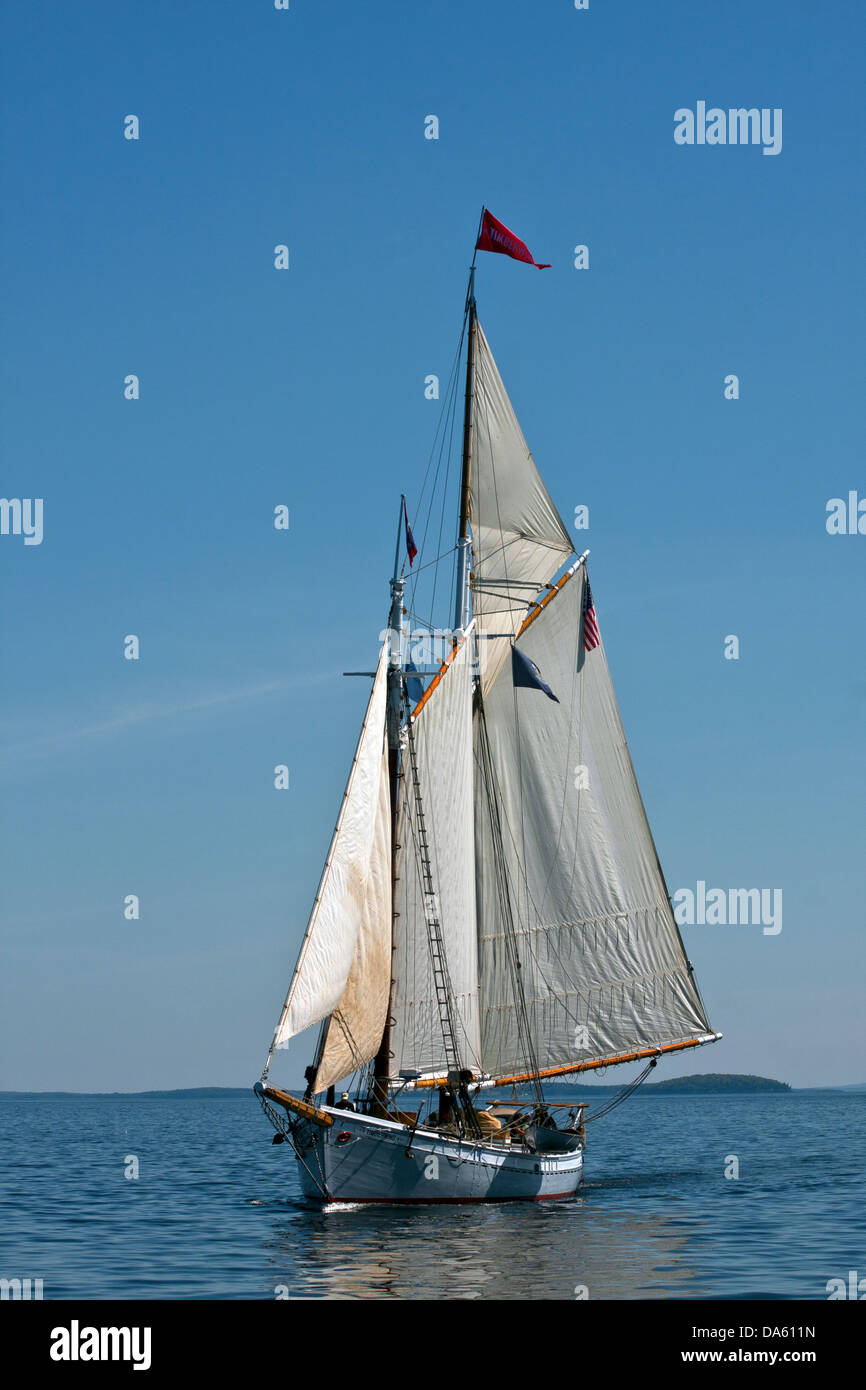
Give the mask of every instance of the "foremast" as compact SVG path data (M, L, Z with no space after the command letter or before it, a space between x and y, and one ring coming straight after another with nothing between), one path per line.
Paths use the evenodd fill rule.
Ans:
M391 820L391 866L392 900L390 957L392 961L395 949L395 920L394 907L397 876L397 848L399 790L401 773L401 743L405 702L402 657L404 590L405 586L400 560L406 499L403 495L400 504L393 576L390 583L391 604L388 628L389 653L386 707L386 732ZM373 1098L381 1106L387 1106L392 1053L392 978L389 993L388 1009L380 1046L373 1063Z
M442 930L433 856L429 842L412 723L407 703L404 663L404 580L400 560L406 497L402 496L393 576L391 582L386 718L391 818L391 868L392 886L391 961L396 950L397 910L397 886L400 872L399 851L401 783L408 777L412 786L418 859L424 897L424 912L447 1070L441 1084L441 1110L456 1112L465 1131L477 1135L478 1126L466 1086L472 1075L462 1068L454 999ZM391 1086L398 1080L404 1084L408 1078L393 1077L394 983L392 966L388 1008L380 1045L373 1062L372 1091L373 1113L387 1114Z

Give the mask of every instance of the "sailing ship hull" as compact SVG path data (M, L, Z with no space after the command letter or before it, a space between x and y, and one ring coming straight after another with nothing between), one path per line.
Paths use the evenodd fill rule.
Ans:
M295 1128L294 1137L302 1189L307 1198L321 1202L368 1203L451 1203L554 1200L573 1196L583 1180L583 1149L535 1155L517 1148L443 1136L432 1131L415 1130L396 1123L334 1109L334 1125L326 1129L304 1122Z

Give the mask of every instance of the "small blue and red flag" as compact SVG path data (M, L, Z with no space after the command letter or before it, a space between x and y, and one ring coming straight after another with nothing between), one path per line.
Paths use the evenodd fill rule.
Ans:
M404 499L404 510L406 537L406 544L410 567L412 567L414 559L418 552L408 520L408 513L405 498Z

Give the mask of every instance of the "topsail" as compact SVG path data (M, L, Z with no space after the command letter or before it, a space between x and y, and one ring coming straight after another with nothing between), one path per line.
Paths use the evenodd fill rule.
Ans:
M469 483L469 517L471 526L473 611L480 636L479 654L484 692L489 688L509 653L510 637L496 638L493 634L515 634L531 602L572 553L572 541L539 474L515 414L480 323L476 323L474 395L471 431L471 467Z

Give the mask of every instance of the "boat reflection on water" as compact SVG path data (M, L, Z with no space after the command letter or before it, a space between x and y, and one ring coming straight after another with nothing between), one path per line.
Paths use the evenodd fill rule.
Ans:
M537 1300L692 1298L706 1296L693 1260L689 1258L687 1234L677 1229L676 1219L597 1206L592 1185L585 1186L581 1196L561 1203L484 1205L452 1208L331 1205L315 1212L300 1201L287 1224L280 1220L269 1248L278 1298L343 1300L360 1299L437 1300L452 1299Z

